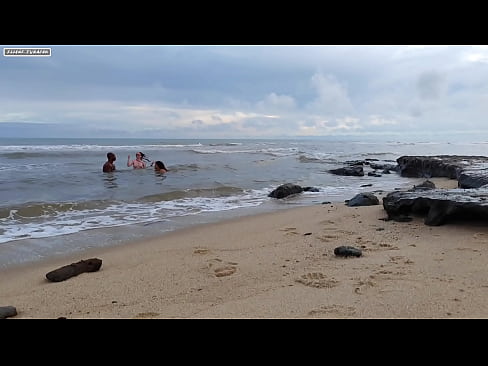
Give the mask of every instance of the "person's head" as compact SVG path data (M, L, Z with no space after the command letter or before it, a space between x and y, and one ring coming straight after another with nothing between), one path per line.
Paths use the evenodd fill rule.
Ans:
M145 155L141 152L137 152L136 155L136 159L138 160L142 160L144 156Z
M161 161L156 161L155 164L155 170L159 171L160 170L162 169L167 170L163 162Z
M115 161L116 159L116 157L114 153L110 152L108 153L107 154L107 159L110 161Z

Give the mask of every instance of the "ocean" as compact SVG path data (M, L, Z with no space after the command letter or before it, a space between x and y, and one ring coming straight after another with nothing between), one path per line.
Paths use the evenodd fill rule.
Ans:
M408 141L361 139L330 139L274 140L256 139L216 140L112 139L54 139L0 138L0 269L57 255L78 252L91 248L116 245L135 240L157 236L162 233L197 224L215 222L228 218L326 202L342 202L361 192L389 191L418 183L420 179L404 178L395 173L378 176L350 177L334 175L327 170L344 166L347 161L374 159L379 163L395 164L397 158L403 155L488 155L488 142L479 136L475 142L452 138L435 142L427 140ZM135 170L126 166L128 154L133 160L137 151L142 151L151 161L162 160L170 171L165 174L156 173L152 168ZM307 192L281 200L267 197L270 191L285 183L316 187L319 192ZM112 173L101 172L108 151L116 154L116 171Z

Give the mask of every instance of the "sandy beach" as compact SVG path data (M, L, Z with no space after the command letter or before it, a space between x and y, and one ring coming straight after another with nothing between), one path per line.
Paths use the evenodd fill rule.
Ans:
M292 209L234 219L214 224L207 224L163 234L159 238L90 251L4 270L0 274L0 306L15 306L19 315L9 319L35 318L336 318L488 318L488 270L486 264L488 253L488 228L484 222L455 223L434 227L425 225L421 216L410 222L383 221L386 215L382 205L349 208L340 202ZM81 274L62 282L48 282L45 277L46 273L64 265L94 257L103 259L100 271ZM348 245L363 249L362 257L341 258L334 255L334 247ZM432 179L438 187L453 188L458 184L454 180Z

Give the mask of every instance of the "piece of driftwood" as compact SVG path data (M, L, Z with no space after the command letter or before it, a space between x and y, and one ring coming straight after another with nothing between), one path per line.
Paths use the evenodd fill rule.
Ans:
M17 311L15 307L13 306L0 306L0 319L3 319L9 317L15 316L17 315Z
M94 272L99 270L102 264L102 260L97 258L92 258L90 259L84 260L61 267L46 274L47 279L52 282L60 282L85 272Z

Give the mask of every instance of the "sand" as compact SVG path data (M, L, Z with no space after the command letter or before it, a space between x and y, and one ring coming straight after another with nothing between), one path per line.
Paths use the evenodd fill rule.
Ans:
M0 274L0 306L16 306L18 315L9 319L32 318L248 318L488 318L488 268L485 261L488 256L488 226L484 223L455 223L434 227L424 225L422 216L405 223L380 220L387 216L382 206L348 207L341 202L292 209L229 220L215 224L207 224L164 234L157 238L114 247L99 249L4 270ZM62 266L93 257L103 259L100 271L80 275L58 283L47 282L45 273ZM341 245L350 245L363 249L362 257L343 258L334 256L334 248ZM438 178L435 185L452 189L458 182Z

